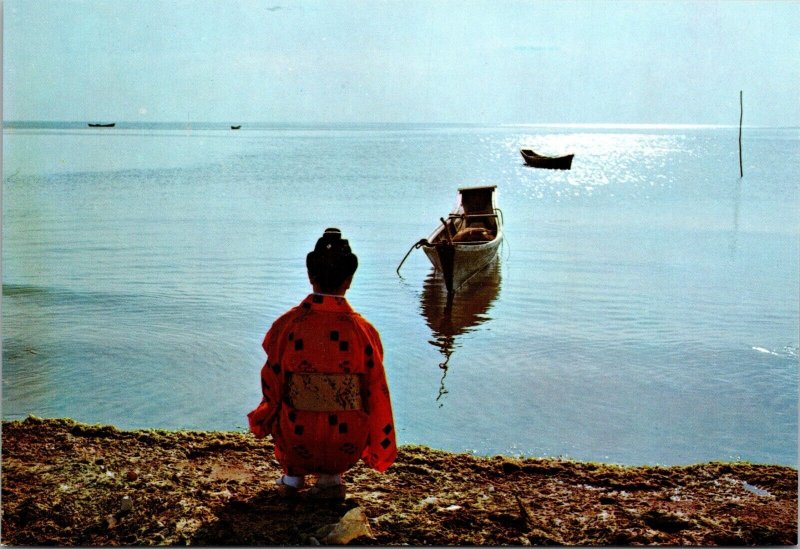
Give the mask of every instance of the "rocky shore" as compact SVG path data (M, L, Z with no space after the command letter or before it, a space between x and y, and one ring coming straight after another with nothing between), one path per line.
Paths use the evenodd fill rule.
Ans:
M484 458L414 446L401 446L397 462L383 475L359 466L347 475L348 495L343 503L283 499L273 484L279 473L270 442L242 433L139 431L122 431L110 426L91 426L64 419L31 419L2 423L2 543L8 545L315 545L319 544L446 545L515 544L620 545L637 544L682 545L796 545L798 540L798 470L781 466L740 463L710 463L677 467L625 467L551 459Z

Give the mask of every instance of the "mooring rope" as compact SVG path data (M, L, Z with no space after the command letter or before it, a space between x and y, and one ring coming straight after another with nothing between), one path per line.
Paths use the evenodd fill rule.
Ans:
M424 238L412 245L412 246L405 255L403 259L398 266L396 270L397 274L402 278L400 274L400 269L405 261L412 251L421 247L424 245L429 245L428 240Z

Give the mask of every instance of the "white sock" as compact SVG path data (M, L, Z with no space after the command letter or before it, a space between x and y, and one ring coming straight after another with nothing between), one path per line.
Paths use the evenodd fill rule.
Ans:
M327 487L342 484L341 474L332 475L326 474L321 474L318 479L316 485L320 487Z
M283 478L283 484L291 486L295 488L299 488L303 486L304 482L304 476L295 476L285 475L281 478Z

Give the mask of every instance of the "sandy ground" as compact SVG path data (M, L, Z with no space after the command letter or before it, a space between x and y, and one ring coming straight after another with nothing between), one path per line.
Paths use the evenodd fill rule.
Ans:
M446 545L513 544L622 545L637 544L690 545L796 545L798 540L797 469L779 466L738 463L711 463L680 467L624 467L550 459L483 458L413 446L401 446L397 462L383 475L359 466L347 474L348 494L343 503L283 498L273 481L280 475L270 442L242 433L139 431L121 431L111 426L91 426L67 420L29 418L21 422L2 422L2 543L9 545L312 545L321 544ZM356 518L357 528L341 535L343 526Z

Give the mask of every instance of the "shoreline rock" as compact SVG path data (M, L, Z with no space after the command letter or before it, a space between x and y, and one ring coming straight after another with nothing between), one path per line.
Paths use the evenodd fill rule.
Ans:
M337 538L352 544L403 545L558 545L797 545L797 470L791 467L742 463L708 463L674 467L620 466L552 459L485 457L450 453L419 446L401 446L397 462L383 475L360 465L347 474L348 496L344 502L328 503L282 499L273 482L281 474L269 440L258 440L246 433L141 430L123 431L108 425L86 425L67 419L30 419L2 423L2 543L9 545L308 545L335 543ZM325 538L333 526L351 521L358 517L358 537Z

